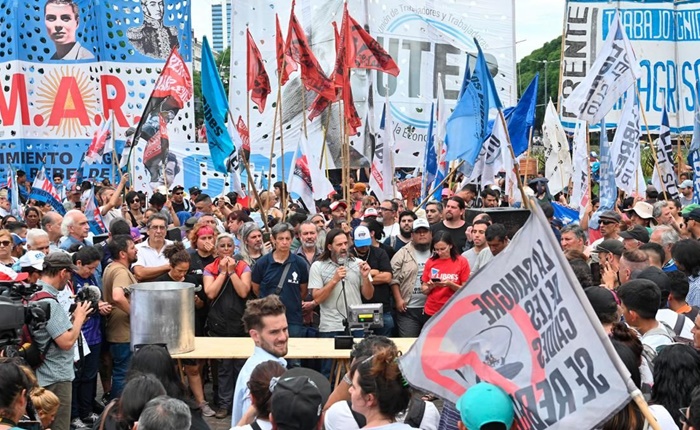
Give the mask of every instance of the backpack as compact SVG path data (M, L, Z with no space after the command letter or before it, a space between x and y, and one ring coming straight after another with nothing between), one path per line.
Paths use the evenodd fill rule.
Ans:
M42 350L39 346L34 337L34 334L26 323L22 328L20 353L27 364L34 370L35 370L41 366L45 360L49 347L55 342L52 338ZM37 302L44 299L52 299L58 303L57 298L45 291L40 291L31 296L28 302Z

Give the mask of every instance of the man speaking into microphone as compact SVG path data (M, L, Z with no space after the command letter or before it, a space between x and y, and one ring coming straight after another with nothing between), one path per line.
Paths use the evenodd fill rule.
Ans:
M320 310L319 336L323 338L333 338L339 335L347 334L346 329L349 306L362 304L362 297L368 300L374 296L374 288L369 278L370 267L366 262L350 257L348 252L349 248L347 235L340 228L334 228L327 233L323 252L319 259L311 265L307 289L311 290L313 299L319 304ZM330 360L325 360L322 371L327 376L330 372ZM363 337L362 330L352 330L353 337Z

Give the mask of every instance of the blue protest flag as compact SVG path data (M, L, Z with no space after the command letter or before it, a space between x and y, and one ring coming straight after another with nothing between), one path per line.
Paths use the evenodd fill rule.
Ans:
M614 162L610 154L610 147L607 138L605 126L605 117L601 121L600 152L600 160L599 209L594 213L589 222L590 228L597 229L599 226L599 216L606 211L615 209L615 204L617 197L617 189L615 179L615 171Z
M223 173L229 173L225 162L226 158L233 152L233 143L225 123L226 116L228 112L228 104L225 91L219 75L215 60L206 37L204 37L202 47L202 70L201 74L202 84L202 95L207 139L212 160L216 171Z
M490 109L495 108L501 109L501 104L499 99L483 53L477 41L475 41L478 51L475 67L468 84L464 90L447 122L446 131L446 140L448 144L447 161L459 159L464 159L466 164L474 166L484 141L488 135L488 114Z
M52 183L46 176L45 171L45 167L42 165L36 175L29 195L29 199L33 199L39 201L49 204L53 209L61 215L65 215L66 212L64 207L60 200L60 197L56 191Z
M10 191L9 196L9 200L11 204L10 214L14 216L18 219L23 219L20 203L19 191L19 187L17 183L17 173L12 164L7 164L8 180L8 187Z
M514 153L516 157L527 151L530 132L535 120L535 112L536 108L539 73L537 73L526 89L507 122L508 124L508 129Z
M421 191L421 199L423 200L428 195L429 189L434 182L438 167L437 155L434 140L433 128L434 116L434 102L431 106L431 113L429 122L426 147L424 156L423 171Z
M565 206L555 202L551 202L554 209L554 218L562 222L563 225L567 225L579 222L579 214L578 210Z
M689 149L689 153L700 150L700 82L696 81L695 90L695 98L694 121L693 135Z

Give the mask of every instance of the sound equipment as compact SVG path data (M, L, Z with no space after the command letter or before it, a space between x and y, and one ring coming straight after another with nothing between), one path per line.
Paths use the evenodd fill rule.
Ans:
M501 207L497 208L471 208L467 210L465 219L468 225L472 224L477 214L484 213L488 214L492 221L492 223L499 223L505 225L509 237L512 237L526 222L530 215L530 211L525 209L520 209L505 207Z

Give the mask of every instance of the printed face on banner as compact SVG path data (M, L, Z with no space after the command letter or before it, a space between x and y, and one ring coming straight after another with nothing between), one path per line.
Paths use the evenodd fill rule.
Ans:
M514 30L512 25L513 5L511 0L480 2L461 0L450 2L419 1L409 4L402 0L391 0L382 2L367 2L367 11L358 3L348 3L349 13L362 25L367 25L370 33L391 56L401 70L397 78L382 72L352 69L350 75L353 97L362 124L357 136L350 136L350 161L356 167L370 167L374 146L374 139L366 137L367 132L378 130L382 112L381 103L387 93L391 102L392 132L396 140L394 148L394 163L395 167L422 165L430 112L430 104L437 94L437 73L441 73L448 112L456 104L466 63L466 52L471 53L473 67L477 51L472 38L477 38L484 52L504 105L514 105L516 100L515 87ZM329 75L335 64L334 20L340 28L343 6L342 0L297 0L295 13L307 36L309 44L324 71ZM259 8L259 2L252 0L234 1L233 29L248 26L255 31L255 37L271 76L275 75L275 13L279 14L282 33L286 35L291 6L289 2L276 2L269 8ZM340 143L343 139L339 119L338 102L307 124L309 142L319 148L326 142L328 168L341 167ZM309 107L314 95L308 92L306 100L302 103L298 71L291 74L290 81L282 89L283 129L285 141L298 142L303 116L303 106ZM232 83L229 96L234 116L245 115L246 103L246 80L245 55L245 32L234 31L231 35L233 50L231 57ZM251 109L251 160L258 166L268 166L275 110L267 108L262 115L255 109ZM281 169L279 144L276 140L274 163L279 176ZM273 95L276 90L277 79L271 79ZM464 16L465 10L469 10L469 19Z
M165 62L173 47L177 47L190 74L192 70L192 55L190 17L191 0L112 0L105 2L82 0L28 0L24 1L0 0L0 26L4 39L0 47L0 65L4 77L0 95L0 167L10 163L26 171L31 179L43 163L50 177L60 173L69 178L76 169L96 131L109 117L113 121L117 157L126 156L131 138L126 136L138 123ZM192 98L177 109L166 99L161 105L160 112L167 114L166 129L170 149L162 154L161 162L155 170L146 165L144 133L133 154L133 183L140 189L149 191L158 184L182 184L221 191L224 186L223 176L214 177L210 172L213 168L206 145L195 145L193 102ZM84 178L111 178L113 183L119 175L110 153L104 156L102 162L84 167ZM160 125L157 116L149 120L153 136L160 136ZM0 168L0 183L5 181L5 168Z

